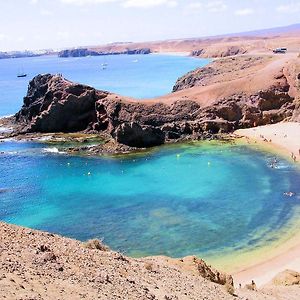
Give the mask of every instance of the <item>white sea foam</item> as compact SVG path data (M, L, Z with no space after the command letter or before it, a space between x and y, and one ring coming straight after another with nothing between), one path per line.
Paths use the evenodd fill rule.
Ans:
M60 154L64 154L66 152L62 151L59 151L59 149L55 147L46 147L48 148L43 148L43 152L48 153Z

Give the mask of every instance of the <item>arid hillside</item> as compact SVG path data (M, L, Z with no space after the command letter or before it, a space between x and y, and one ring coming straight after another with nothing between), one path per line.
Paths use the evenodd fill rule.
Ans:
M17 300L51 300L102 299L113 300L117 299L140 300L146 299L159 300L202 300L222 300L241 299L258 300L262 299L269 300L281 299L286 300L294 300L299 299L300 293L298 273L284 273L277 277L274 282L259 290L253 285L243 288L237 287L234 292L232 277L228 275L221 273L209 266L202 260L195 257L188 257L181 259L173 259L165 257L153 257L138 259L129 258L120 253L111 251L100 242L94 240L86 243L58 236L50 233L33 230L3 223L0 223L0 299Z
M131 43L116 43L90 47L91 50L106 52L120 52L129 49L138 49L149 48L153 53L176 52L187 52L193 55L203 57L221 57L239 54L258 52L271 52L273 48L282 47L287 47L290 52L300 52L300 24L296 24L291 26L241 33L211 37L169 40L149 42Z

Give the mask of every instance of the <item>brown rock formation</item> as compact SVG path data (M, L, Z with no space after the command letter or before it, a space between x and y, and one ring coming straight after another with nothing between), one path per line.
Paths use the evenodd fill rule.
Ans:
M73 83L57 75L39 75L30 82L27 95L24 99L24 105L15 117L17 123L22 132L72 132L81 130L106 133L111 136L119 143L138 148L155 146L171 140L204 138L219 133L229 133L236 129L268 124L290 119L297 120L299 116L299 80L297 80L299 59L290 60L286 58L278 60L270 56L238 56L240 57L220 59L205 67L191 72L179 79L174 87L174 93L151 101L137 101L82 85Z
M24 104L21 110L15 116L17 122L22 122L26 125L24 129L31 131L42 132L73 132L86 129L89 125L96 120L95 104L96 100L106 97L107 93L103 92L96 95L96 90L90 87L71 83L58 76L48 75L39 75L30 81L27 94L24 98Z

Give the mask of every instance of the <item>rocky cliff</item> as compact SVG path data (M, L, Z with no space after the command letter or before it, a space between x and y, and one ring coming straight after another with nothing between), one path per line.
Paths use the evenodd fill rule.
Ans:
M23 107L15 116L16 122L22 132L71 132L80 131L105 132L115 139L119 143L134 147L149 147L176 140L205 138L220 133L228 133L240 128L244 128L273 123L291 119L296 120L299 116L299 105L298 101L299 87L299 82L294 69L277 67L278 61L273 62L272 58L243 56L239 58L229 58L218 61L189 73L178 80L173 90L172 101L167 101L163 98L152 101L136 101L104 91L100 91L88 86L73 83L58 75L38 75L30 83ZM209 91L209 101L202 101L206 96L207 91ZM265 82L261 85L261 78L266 78Z

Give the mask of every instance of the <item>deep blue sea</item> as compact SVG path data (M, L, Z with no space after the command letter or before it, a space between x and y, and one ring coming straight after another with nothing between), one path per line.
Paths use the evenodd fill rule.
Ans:
M65 78L77 82L87 84L99 89L111 91L126 96L130 96L138 98L149 98L166 94L171 92L173 86L178 78L189 71L206 64L211 60L205 59L200 59L183 56L159 55L118 55L116 56L87 57L77 58L59 58L55 56L46 56L31 58L5 59L0 59L0 116L10 115L16 113L20 108L27 90L29 80L39 73L62 73ZM21 72L29 74L24 78L17 78L17 74ZM107 64L106 69L103 69L102 64Z
M294 219L299 219L300 199L300 173L298 168L283 158L277 156L276 168L270 168L274 155L257 148L245 145L215 142L201 142L159 147L145 153L120 157L106 157L92 158L69 156L58 151L57 146L40 143L5 141L0 143L0 220L56 233L82 240L100 238L112 248L133 256L156 255L166 255L177 257L194 254L207 259L226 253L233 254L261 247L280 239L282 230L290 229ZM106 57L107 70L100 69L105 58L96 57L60 59L53 57L45 57L25 59L0 60L0 115L15 113L21 105L28 81L33 76L41 72L63 73L66 78L126 95L143 98L156 96L169 92L178 76L206 62L186 57L152 55L148 56L122 56ZM28 74L28 78L17 80L16 75L21 64ZM294 192L295 196L289 197L283 194L290 191Z

